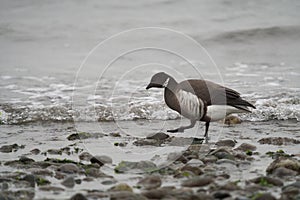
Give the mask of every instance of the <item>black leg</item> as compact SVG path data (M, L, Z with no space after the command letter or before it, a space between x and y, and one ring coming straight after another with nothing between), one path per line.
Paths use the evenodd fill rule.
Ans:
M171 130L167 130L167 132L175 133L176 132L184 132L185 129L193 128L195 125L196 121L192 120L191 119L191 124L187 126L183 126L176 129Z
M204 135L206 143L208 142L208 131L210 122L206 122L205 125L205 134Z

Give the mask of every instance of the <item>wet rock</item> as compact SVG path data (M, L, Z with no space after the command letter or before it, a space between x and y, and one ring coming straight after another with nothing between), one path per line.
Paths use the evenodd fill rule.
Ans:
M75 133L68 136L67 139L71 141L76 140L87 139L92 137L93 136L89 133L85 132L78 132L80 133Z
M106 180L101 182L101 184L106 185L111 185L117 183L117 180L113 179L109 180Z
M179 146L183 147L185 146L192 145L194 141L194 138L190 138L178 137L171 137L173 138L169 138L167 144L170 146ZM195 143L197 140L196 138ZM204 139L200 140L203 141L203 140Z
M250 182L257 183L255 184L260 184L262 186L271 186L269 185L278 186L283 186L283 182L279 179L274 178L266 176L261 176L263 177L258 177L250 180Z
M39 149L35 148L36 149L33 149L29 152L34 155L38 155L41 151Z
M15 143L16 144L8 145L4 145L0 147L0 152L5 153L10 153L14 151L14 152L18 150L18 149L22 149L26 146L22 145L19 145Z
M111 193L110 198L110 200L146 200L148 199L140 194L136 194L131 192L125 191L120 191L122 192L117 192Z
M127 184L125 183L121 183L119 184L118 184L110 188L109 191L124 191L133 192L132 188Z
M23 180L28 182L30 185L30 187L35 187L35 181L36 183L35 178L35 176L30 174L26 175L23 177Z
M91 161L89 160L93 157L90 153L86 152L83 152L79 155L79 159L82 160L87 161Z
M120 133L116 132L111 132L113 133L109 133L109 136L114 137L121 137Z
M269 193L258 193L258 194L251 198L251 199L256 200L276 200L276 198L272 195Z
M192 159L190 160L186 163L190 166L196 167L200 167L204 166L204 165L203 161L202 161L198 159Z
M62 184L62 185L68 188L73 188L75 186L75 182L74 177L70 176L71 177L68 177L60 183Z
M200 159L206 164L213 163L215 163L216 162L218 158L216 156L212 155L208 155L203 158Z
M62 150L60 149L49 149L48 148L47 153L54 155L62 155Z
M297 181L297 182L287 185L286 186L282 188L282 192L280 200L285 200L296 199L300 199L299 196L300 198L300 181Z
M96 156L92 157L90 161L92 162L90 163L97 163L101 166L104 164L112 164L112 158L109 158L111 157L104 155L100 155L102 156Z
M216 161L216 164L222 165L223 164L227 164L234 165L238 164L234 161L229 159L220 159Z
M258 141L260 144L264 144L281 145L298 144L300 144L300 140L292 139L294 138L280 137L266 137L268 138L263 138Z
M104 165L104 163L100 160L95 157L92 157L90 160L90 161L93 165L95 163L99 165L100 167Z
M164 141L153 139L138 139L132 143L134 144L132 145L141 146L160 146L163 142Z
M233 115L229 115L231 116L227 116L224 120L223 123L228 125L239 124L243 121L238 117Z
M300 174L300 162L298 160L291 158L284 157L280 157L275 160L268 166L267 170L266 170L268 174L272 174L274 170L280 167L284 167L286 168L294 171L298 173L296 174Z
M162 182L159 176L150 175L152 176L148 176L140 180L137 184L139 186L143 189L144 189L148 190L157 188L161 186Z
M22 190L6 191L1 191L0 195L0 199L3 200L16 200L23 199L21 200L25 199L24 200L30 199L34 199L35 194L34 191L35 190L26 190L26 189L24 190L20 189Z
M212 196L216 199L224 199L228 197L231 197L230 193L226 191L217 191L215 192L214 192Z
M79 193L78 193L74 195L69 199L72 200L87 200L87 199L83 194Z
M124 147L127 146L128 143L126 142L116 142L115 141L114 146ZM138 145L137 144L137 146L138 146Z
M186 171L191 172L196 175L202 175L203 173L203 172L199 167L189 166L191 165L187 165L183 166L180 170L182 171Z
M198 192L194 195L198 198L196 198L194 199L201 200L213 200L214 199L211 195L207 194L204 192L200 192L202 191Z
M60 192L64 191L64 189L60 187L54 186L43 186L38 188L41 189L39 190L46 191Z
M45 178L40 176L36 176L35 179L35 180L38 186L42 186L51 184L51 182Z
M213 178L211 177L193 177L195 178L188 179L184 181L183 181L181 185L184 187L200 187L208 185L213 182Z
M229 147L234 147L236 145L236 141L229 139L225 139L227 140L220 140L217 142L216 143L217 146L220 147L226 146Z
M234 156L233 156L228 148L225 147L221 147L211 152L210 155L213 155L219 159L227 159L234 160Z
M85 171L87 176L97 178L110 178L112 177L104 173L97 168L93 167L89 167L91 168L87 168Z
M292 177L297 175L297 172L290 169L288 169L284 167L279 167L275 169L272 173L272 175L276 176L280 178L288 177Z
M231 182L227 182L227 183L221 186L220 186L219 190L234 191L242 189L239 187L239 185L238 187L236 183Z
M258 148L254 145L246 143L242 143L240 146L235 149L236 150L242 151L245 152L251 150L249 151L254 151Z
M150 199L162 199L170 193L170 189L168 188L158 188L160 189L155 189L144 191L143 190L142 195Z
M61 165L58 170L61 172L71 174L78 173L80 171L78 167L76 167L78 166L72 163L67 163L62 165Z
M157 165L150 161L147 161L133 162L127 161L122 161L114 169L116 173L121 173L130 172L137 173L146 172L150 172L156 170L157 170Z
M2 191L10 189L9 188L9 184L7 182L3 182L0 186L0 190ZM34 186L33 185L33 187L34 187ZM1 198L0 197L0 199L1 199Z
M24 164L30 164L36 161L34 161L34 160L25 156L21 156L19 159L19 163L20 162Z
M158 132L158 133L151 134L146 137L146 139L162 140L164 140L170 137L169 136L169 135L166 134L162 132Z

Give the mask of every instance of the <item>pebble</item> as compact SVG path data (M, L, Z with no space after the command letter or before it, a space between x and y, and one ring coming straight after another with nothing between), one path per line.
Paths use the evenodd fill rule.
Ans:
M189 166L191 165L186 165L184 166L179 170L184 171L189 171L196 175L202 175L203 173L203 172L199 167Z
M28 182L30 185L30 187L35 187L35 176L31 174L27 174L29 175L25 175L23 178L23 180Z
M198 159L192 159L190 160L186 163L190 166L196 167L200 167L204 166L204 165L203 161L202 161Z
M109 136L114 137L121 137L120 133L116 132L111 132L113 133L109 133Z
M32 149L31 152L30 150L31 154L38 155L41 151L39 149L35 148L36 149Z
M59 167L59 171L61 172L70 174L77 173L79 172L79 168L77 167L78 166L72 163L67 163L65 164L64 164Z
M167 157L168 162L169 161L174 161L172 162L177 161L184 163L184 164L188 162L187 158L184 157L182 152L171 152L173 153L169 153Z
M151 175L149 176L147 176L140 180L137 184L137 185L142 187L142 189L148 190L155 189L161 186L162 182L160 177L159 176Z
M64 191L64 189L60 187L54 186L42 186L38 188L43 191L48 191L59 192Z
M19 159L20 162L24 164L29 164L36 161L34 161L34 160L25 156L21 156Z
M108 191L124 191L133 192L133 190L128 184L124 183L119 183L121 184L118 184L110 188Z
M260 176L262 177L258 177L250 180L252 182L257 184L261 184L262 182L267 184L271 184L275 186L283 186L283 182L279 179L266 176Z
M140 194L136 194L128 191L120 191L122 192L117 192L111 193L110 198L110 200L148 200L147 198Z
M239 117L232 115L228 116L224 119L224 124L230 125L234 124L238 124L242 123L242 121Z
M146 139L162 140L164 140L170 137L169 136L169 135L166 134L162 132L158 132L158 133L151 134L146 137Z
M295 171L298 174L300 174L300 161L297 160L292 158L284 157L279 157L270 164L266 170L268 174L272 174L274 170L280 167L284 167L291 170Z
M74 195L69 199L72 200L87 200L87 199L83 194L79 193L78 193Z
M185 187L200 187L205 186L213 182L213 178L211 177L193 177L195 178L188 179L184 181L183 181L181 185Z
M16 144L8 145L4 145L0 147L0 152L5 153L12 153L10 152L16 151L21 148L22 148L26 147L24 145L20 145L19 147L19 145L15 143Z
M91 161L89 160L93 157L90 153L86 152L83 152L79 155L79 159L82 160L87 161Z
M75 182L74 177L70 176L71 177L68 177L60 183L62 184L62 185L68 188L73 188L75 186Z
M294 138L280 137L266 137L268 138L263 138L258 141L260 144L264 144L281 145L298 144L300 144L300 140L292 139Z
M92 157L90 161L92 162L90 163L97 163L101 166L104 164L112 164L112 158L109 158L111 157L104 155L100 155L102 156L96 156Z
M269 193L262 193L264 194L260 194L256 197L252 198L254 200L276 200L276 198L272 195Z
M226 191L217 191L213 193L212 196L216 199L224 199L228 197L231 197L230 193Z
M235 150L244 151L242 152L250 151L254 151L258 148L256 146L248 143L242 143L240 146L235 149Z
M288 169L284 167L279 167L275 169L274 169L272 173L272 175L276 176L280 178L288 177L292 177L297 175L297 172L290 169Z
M147 139L141 138L143 139L139 139L133 142L134 145L139 146L160 146L162 143L162 141L154 139Z
M123 161L119 163L118 166L115 167L115 172L119 173L132 172L136 173L143 172L149 172L157 169L157 165L150 161L147 161L133 162L127 161Z
M236 145L236 141L229 139L225 139L227 140L220 140L216 142L216 145L219 147L225 146L230 147L234 147Z
M216 161L216 164L220 164L218 165L224 164L229 164L234 165L238 164L234 161L229 159L220 159Z

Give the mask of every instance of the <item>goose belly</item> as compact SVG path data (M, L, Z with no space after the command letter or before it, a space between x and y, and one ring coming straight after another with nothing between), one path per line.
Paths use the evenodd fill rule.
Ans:
M234 113L242 113L246 111L244 111L239 109L232 106L224 105L209 105L211 106L207 106L207 111L206 116L210 117L211 121L218 121L223 119L228 115Z

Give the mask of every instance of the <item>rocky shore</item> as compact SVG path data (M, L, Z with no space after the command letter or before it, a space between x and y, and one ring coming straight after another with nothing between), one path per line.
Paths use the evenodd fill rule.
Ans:
M203 144L201 139L176 135L168 135L162 132L154 133L142 138L131 137L125 139L122 133L113 132L108 134L70 131L65 140L69 145L44 150L37 147L25 152L27 145L14 143L2 145L0 149L1 155L10 155L14 158L13 154L20 153L18 157L14 159L1 160L0 199L69 199L73 200L96 199L166 199L207 200L211 199L242 200L281 200L300 199L300 154L290 154L285 152L285 146L291 146L299 149L299 142L298 138L278 137L265 137L258 140L256 144L244 142L240 143L232 139L221 139L214 143ZM120 162L116 163L110 155L99 154L94 155L80 147L80 143L85 140L92 139L100 139L111 138L115 139L114 147L119 148L125 148L128 144L140 148L160 148L166 146L174 147L174 151L167 154L165 165L157 165L154 159L163 159L158 156L149 160L129 161L125 158ZM277 151L258 152L260 145L274 147ZM177 152L178 147L187 145L187 149Z

